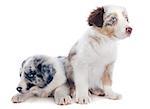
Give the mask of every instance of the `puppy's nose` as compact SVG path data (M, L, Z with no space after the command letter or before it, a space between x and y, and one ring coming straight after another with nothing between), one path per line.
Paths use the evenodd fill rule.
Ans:
M126 33L131 34L132 30L132 28L131 27L127 27L126 29Z
M22 90L22 87L18 87L15 89L19 92L23 91Z

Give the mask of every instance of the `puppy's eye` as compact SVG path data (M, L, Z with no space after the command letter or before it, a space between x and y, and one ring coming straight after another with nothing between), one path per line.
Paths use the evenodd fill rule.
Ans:
M29 73L28 76L29 78L33 78L35 76L33 74Z
M127 16L124 18L128 21L126 22L129 22L129 20Z
M115 23L117 20L118 19L114 16L112 16L111 19L112 23Z
M31 71L26 75L30 78L33 78L36 73L35 71Z
M105 26L112 26L116 24L117 20L118 20L116 16L111 16L106 23Z

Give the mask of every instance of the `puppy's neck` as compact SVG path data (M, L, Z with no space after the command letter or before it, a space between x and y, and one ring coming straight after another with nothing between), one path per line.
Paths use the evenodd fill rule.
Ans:
M102 40L108 41L112 41L116 42L117 40L117 39L114 34L113 31L107 29L110 29L108 28L104 28L106 27L100 28L96 27L92 27L91 29L90 27L91 31L90 33L93 37L97 37Z

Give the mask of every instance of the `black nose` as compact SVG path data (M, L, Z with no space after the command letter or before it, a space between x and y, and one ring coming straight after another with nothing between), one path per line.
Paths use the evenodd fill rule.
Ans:
M126 31L129 35L130 33L131 35L132 29L131 27L127 27L126 30Z
M18 87L15 89L19 92L23 91L22 90L22 87Z

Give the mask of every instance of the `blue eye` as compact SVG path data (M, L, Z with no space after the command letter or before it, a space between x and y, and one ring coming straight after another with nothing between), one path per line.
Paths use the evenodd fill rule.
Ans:
M29 78L33 78L35 76L33 74L29 73L28 76Z
M117 18L113 16L112 18L111 16L111 20L114 22L118 21L117 20Z
M31 71L26 75L30 78L33 78L36 73L35 71Z

